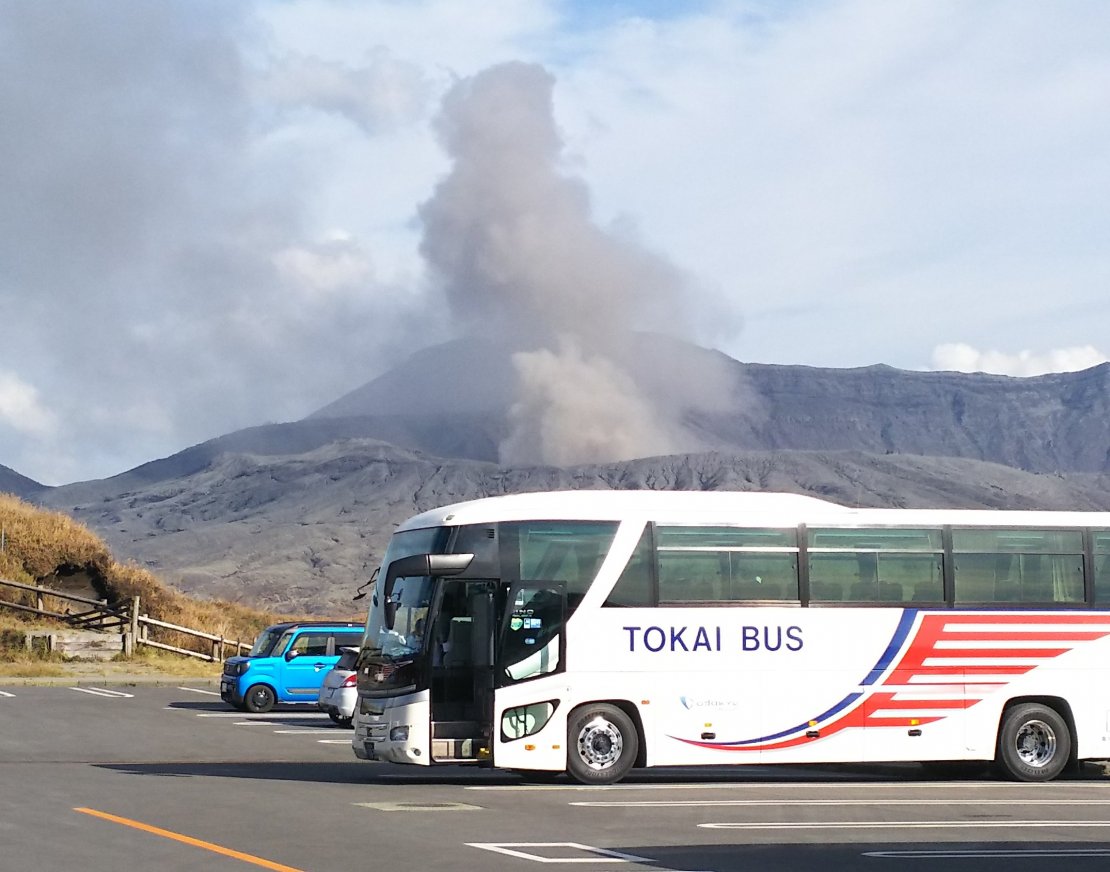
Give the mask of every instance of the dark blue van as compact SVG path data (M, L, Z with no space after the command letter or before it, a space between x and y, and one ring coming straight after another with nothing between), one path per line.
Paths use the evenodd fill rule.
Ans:
M252 712L268 712L278 703L315 703L325 676L338 660L343 647L360 647L363 633L361 625L350 623L320 622L288 622L274 625L261 632L248 655L230 657L225 661L220 686L221 699L237 708Z

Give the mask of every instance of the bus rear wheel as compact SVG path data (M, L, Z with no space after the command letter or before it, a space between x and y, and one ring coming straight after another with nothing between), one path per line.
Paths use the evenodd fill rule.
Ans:
M571 713L568 723L568 773L580 783L591 785L605 785L618 782L633 768L638 754L639 738L634 724L627 714L617 706L598 703L580 707Z
M1068 763L1071 752L1072 739L1066 721L1053 708L1037 703L1026 703L1013 706L1004 713L998 736L997 762L1003 773L1013 780L1028 782L1040 782L1052 780L1062 773Z

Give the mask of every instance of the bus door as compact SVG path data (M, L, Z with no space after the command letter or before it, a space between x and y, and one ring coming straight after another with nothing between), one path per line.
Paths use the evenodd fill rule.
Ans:
M499 767L530 769L551 769L565 767L565 729L555 746L561 749L552 756L551 743L545 743L542 751L523 739L536 734L549 725L566 687L553 687L550 678L565 670L566 654L564 627L567 613L566 587L558 582L537 582L518 582L503 589L495 673L497 695L492 714L494 763ZM560 674L554 681L563 681Z
M480 748L488 747L489 725L492 710L494 611L494 582L445 579L441 583L438 605L429 643L430 667L432 757L436 762L478 760Z

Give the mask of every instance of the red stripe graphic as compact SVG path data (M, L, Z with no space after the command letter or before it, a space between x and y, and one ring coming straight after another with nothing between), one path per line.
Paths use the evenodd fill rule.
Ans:
M733 751L767 751L785 749L820 740L850 728L911 727L937 722L953 711L969 709L1013 679L1086 643L1110 636L1110 614L1070 613L959 613L928 612L920 614L917 627L891 667L874 684L857 688L865 694L854 706L833 716L827 723L812 723L783 738L755 744L724 743L679 739L695 746ZM931 687L946 688L946 692L934 699L927 696ZM1044 642L1048 645L1039 648L1029 642ZM1023 643L1018 647L1006 647L1004 643Z

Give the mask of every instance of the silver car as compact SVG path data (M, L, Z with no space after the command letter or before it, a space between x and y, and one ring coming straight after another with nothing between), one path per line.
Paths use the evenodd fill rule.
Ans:
M357 699L356 677L357 679L356 665L359 649L352 647L342 647L339 659L335 665L326 675L322 684L317 704L320 709L328 714L332 721L344 728L351 728Z

